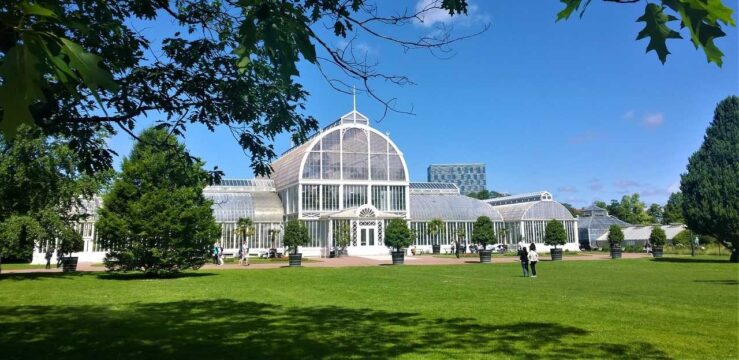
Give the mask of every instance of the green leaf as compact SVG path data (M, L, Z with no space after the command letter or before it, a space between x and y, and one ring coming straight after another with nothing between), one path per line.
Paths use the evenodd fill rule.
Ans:
M3 116L0 122L0 129L6 137L10 139L14 138L18 127L22 124L34 124L33 117L29 110L29 106L36 102L45 100L41 87L42 79L41 74L38 70L41 64L37 56L26 46L22 44L13 47L9 50L0 68L0 75L4 79L0 89L0 106L3 110Z
M118 85L114 80L112 74L107 70L99 66L101 58L91 53L85 52L83 48L78 44L66 38L60 38L62 46L60 51L69 58L69 65L79 72L86 86L93 90L101 88L113 91L118 89Z
M53 10L49 9L37 4L33 4L25 2L20 5L22 10L25 15L33 15L42 17L57 18L57 16Z
M700 0L670 0L665 2L669 7L680 14L681 18L682 26L688 28L691 36L691 40L696 48L702 47L709 62L714 62L721 68L723 54L715 44L713 39L726 36L718 22L722 22L728 25L736 25L732 17L732 10L724 6L720 0L698 1Z
M581 4L582 0L560 0L560 2L565 4L565 8L558 13L556 21L565 20L569 18L574 11L578 9Z
M638 33L637 40L649 37L650 41L646 49L647 52L654 50L657 54L663 65L669 52L666 45L666 39L671 39L682 38L679 33L671 29L666 25L668 22L677 20L677 18L664 13L664 7L653 3L648 3L645 8L645 13L637 19L637 22L645 22L645 27Z

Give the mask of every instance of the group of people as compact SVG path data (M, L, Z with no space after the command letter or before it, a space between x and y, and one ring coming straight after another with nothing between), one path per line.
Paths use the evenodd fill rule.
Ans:
M519 243L517 256L518 255L520 260L523 272L523 277L529 277L529 273L534 278L537 276L536 265L539 261L538 254L536 251L536 247L534 243L531 243L527 250L526 244Z
M215 243L212 248L213 264L220 266L224 264L224 251L223 246L219 243ZM246 241L242 241L238 251L239 264L248 266L250 265L249 258L249 251L250 249L247 244Z

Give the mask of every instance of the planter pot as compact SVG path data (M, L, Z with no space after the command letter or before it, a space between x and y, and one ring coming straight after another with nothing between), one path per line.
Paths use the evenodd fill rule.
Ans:
M550 252L552 260L562 260L562 256L563 250L559 248L555 248L557 249L551 249Z
M663 248L661 247L656 247L656 246L652 248L652 253L654 258L661 258L663 255Z
M391 251L392 260L392 264L395 265L403 265L404 263L404 257L405 251L393 251L392 253Z
M479 250L479 253L480 263L491 263L492 261L492 251L490 250Z
M78 262L78 257L64 257L61 259L62 265L62 271L65 272L75 272Z
M433 244L432 246L432 250L433 254L440 254L440 245L438 244Z
M612 260L613 259L620 259L622 256L622 249L619 247L611 247L610 252Z
M289 254L289 266L292 267L300 267L302 262L302 253L297 253L299 254Z

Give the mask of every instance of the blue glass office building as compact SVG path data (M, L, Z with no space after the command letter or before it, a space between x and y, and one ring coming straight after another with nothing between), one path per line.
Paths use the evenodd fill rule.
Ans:
M433 164L428 167L428 181L433 182L454 183L460 190L461 194L467 194L473 192L478 192L486 189L486 168L485 164Z

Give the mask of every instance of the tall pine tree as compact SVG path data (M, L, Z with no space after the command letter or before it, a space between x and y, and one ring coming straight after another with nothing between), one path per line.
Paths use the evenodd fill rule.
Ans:
M151 128L144 131L135 145L130 156L123 161L122 171L113 184L111 190L104 198L104 203L97 226L99 239L102 246L109 250L104 261L107 269L125 271L142 270L151 275L165 274L191 268L197 269L205 263L212 245L220 235L220 231L214 219L211 208L212 202L203 197L202 191L207 182L208 174L203 168L204 164L189 157L185 147L165 131Z
M687 226L695 232L713 236L731 251L730 261L739 263L739 254L737 250L739 243L739 96L730 96L719 103L715 111L714 118L707 131L700 149L690 157L686 173L681 176L681 190L683 194L683 212Z

